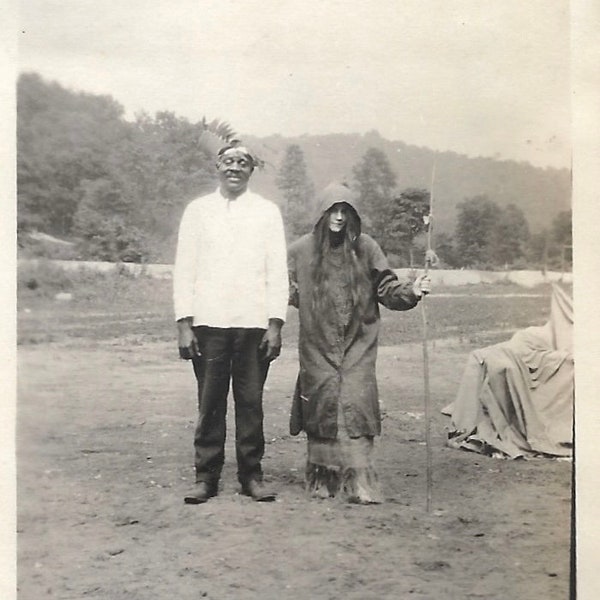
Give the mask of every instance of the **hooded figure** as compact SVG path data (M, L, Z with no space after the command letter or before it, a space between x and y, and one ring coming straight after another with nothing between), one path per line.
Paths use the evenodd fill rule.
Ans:
M299 309L299 371L290 419L290 431L293 436L305 430L308 440L306 487L314 496L323 497L341 495L351 502L378 503L382 498L371 457L375 436L381 434L381 419L376 378L376 359L380 320L379 303L392 310L408 310L417 304L422 294L429 291L429 279L422 276L413 281L397 279L379 245L370 236L361 232L361 218L356 194L344 184L332 183L318 197L318 210L313 231L297 240L288 248L288 265L290 281L290 304Z

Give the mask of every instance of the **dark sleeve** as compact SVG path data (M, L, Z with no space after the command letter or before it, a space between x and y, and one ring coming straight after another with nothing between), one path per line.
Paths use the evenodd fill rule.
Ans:
M288 266L289 293L288 300L288 304L297 308L299 308L299 291L297 279L296 256L296 248L293 244L288 250L288 256L287 260Z
M413 292L413 281L408 278L400 278L390 269L388 261L380 247L375 241L371 239L369 244L370 270L372 280L377 299L379 303L392 310L407 310L413 308L418 303L419 299Z
M400 279L390 268L384 271L373 270L372 274L378 302L392 310L407 310L413 308L418 303L419 299L413 292L413 282L407 278Z

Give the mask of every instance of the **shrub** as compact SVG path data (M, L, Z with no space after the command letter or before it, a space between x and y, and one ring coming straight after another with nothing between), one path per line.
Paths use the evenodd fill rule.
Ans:
M19 263L17 271L17 292L20 294L32 294L40 296L46 296L55 295L56 293L70 291L73 287L73 282L70 276L64 269L45 260L40 260L34 263Z
M125 223L120 217L102 218L98 215L96 219L92 218L88 219L84 225L80 225L79 230L82 239L78 247L81 253L86 259L115 262L145 262L148 256L148 245L142 232L138 229Z

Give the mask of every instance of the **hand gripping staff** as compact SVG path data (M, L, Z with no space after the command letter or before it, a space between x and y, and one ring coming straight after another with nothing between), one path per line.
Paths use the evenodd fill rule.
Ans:
M424 402L425 424L426 461L426 511L430 513L431 507L432 485L432 465L431 442L431 421L429 367L428 340L427 324L426 301L426 295L423 295L420 302L423 327L423 356L424 378ZM432 169L429 208L429 214L424 217L424 222L426 226L427 236L427 247L425 255L425 275L427 275L431 266L437 265L438 259L432 247L433 195L435 172L435 163Z

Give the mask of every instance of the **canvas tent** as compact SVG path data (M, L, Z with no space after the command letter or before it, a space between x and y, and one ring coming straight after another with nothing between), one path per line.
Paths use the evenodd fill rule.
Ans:
M557 284L553 284L550 318L545 325L520 330L508 341L474 351L469 355L454 402L442 411L452 418L447 440L449 446L471 450L485 454L513 458L541 456L567 457L572 455L572 435L574 392L574 371L572 347L573 310L570 295Z

